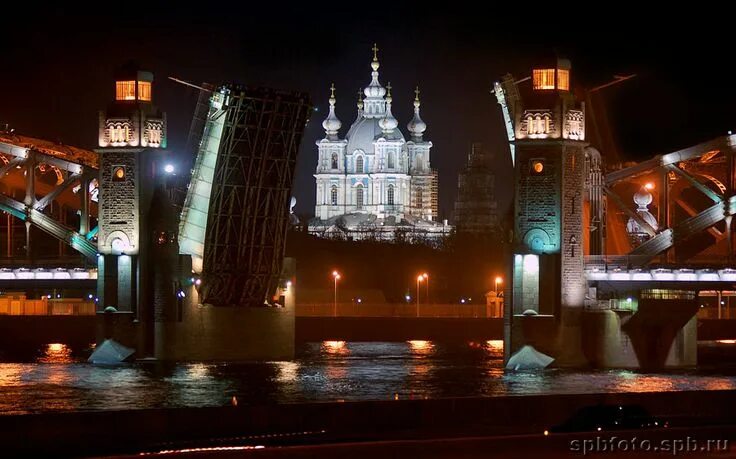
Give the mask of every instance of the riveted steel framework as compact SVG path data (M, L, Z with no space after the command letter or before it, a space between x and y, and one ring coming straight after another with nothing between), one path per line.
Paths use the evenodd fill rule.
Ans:
M233 87L230 91L229 105L214 177L208 215L203 268L203 302L219 305L261 306L276 286L283 260L288 219L288 206L298 149L311 108L308 96L300 93L283 92L265 88Z

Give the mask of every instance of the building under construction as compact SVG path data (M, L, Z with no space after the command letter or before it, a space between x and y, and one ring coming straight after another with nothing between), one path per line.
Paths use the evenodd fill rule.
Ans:
M458 176L458 194L455 202L454 217L457 232L464 233L489 234L499 230L499 221L495 196L495 178L492 165L493 155L483 148L482 144L474 143L468 156L468 161L463 171Z
M193 271L201 276L200 302L220 306L261 306L274 294L282 269L289 212L289 200L298 148L311 110L311 105L307 94L260 88L228 85L209 92L208 104L199 103L192 130L202 138L193 140L198 149L191 180L182 209L179 240L182 253L191 255Z

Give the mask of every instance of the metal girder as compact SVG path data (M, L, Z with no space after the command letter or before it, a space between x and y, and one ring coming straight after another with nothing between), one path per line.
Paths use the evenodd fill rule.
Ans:
M713 201L715 203L722 202L723 198L724 198L721 194L717 193L706 186L682 169L675 164L669 164L665 166L665 168L674 172L689 182L692 186L700 191Z
M30 223L52 236L65 242L73 248L81 253L90 260L95 260L97 253L97 246L89 241L77 232L63 225L52 218L35 209L27 207L26 205L7 196L0 194L0 209L10 213L17 218Z
M57 197L74 183L78 181L82 176L81 174L71 174L60 184L53 189L52 191L36 202L32 207L37 210L42 210Z
M685 149L662 155L659 155L630 167L609 173L605 177L605 185L610 186L621 180L638 176L657 168L689 160L709 153L716 150L724 150L732 148L736 143L736 134L721 137Z
M22 147L4 142L0 141L0 152L18 158L25 158L29 157L32 151L36 157L35 161L38 164L42 163L58 167L60 169L72 173L81 174L86 167L80 164L53 156L38 150Z
M673 228L665 230L635 248L630 254L633 255L643 255L647 256L651 259L671 247L676 243L684 240L696 233L703 231L723 220L728 216L733 214L736 209L736 195L726 201L720 202L681 222Z

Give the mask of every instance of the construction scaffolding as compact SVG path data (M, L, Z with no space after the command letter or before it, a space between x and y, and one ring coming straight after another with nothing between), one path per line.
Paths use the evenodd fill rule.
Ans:
M218 306L240 305L245 306L262 306L276 287L282 267L289 213L289 201L298 148L311 110L311 104L306 94L240 86L228 86L217 91L226 95L223 106L224 120L212 182L204 238L201 301Z
M454 219L457 231L465 233L491 233L499 230L499 221L497 213L497 202L495 198L495 176L493 170L493 155L486 151L481 143L474 143L465 168L458 176L458 193L455 205Z

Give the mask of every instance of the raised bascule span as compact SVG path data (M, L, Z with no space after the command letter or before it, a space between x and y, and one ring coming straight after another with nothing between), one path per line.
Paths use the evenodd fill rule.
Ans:
M212 184L223 134L227 111L227 91L222 89L211 93L203 131L181 215L179 237L179 245L181 254L191 254L193 271L198 274L202 273L205 248L205 240L212 188Z

